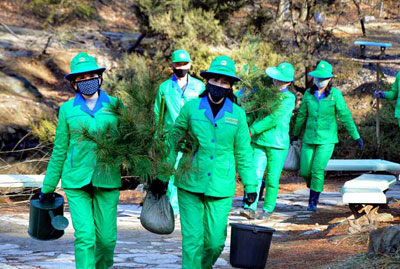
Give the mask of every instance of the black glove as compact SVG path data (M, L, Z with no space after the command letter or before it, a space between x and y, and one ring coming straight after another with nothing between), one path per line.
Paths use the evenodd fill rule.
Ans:
M51 203L55 201L55 194L53 193L46 193L40 192L39 197L39 202L42 203Z
M152 181L149 187L149 190L155 195L159 197L160 197L165 194L166 194L168 186L168 182L165 182L161 180L157 179Z
M290 139L290 144L294 144L292 143L296 141L300 138L297 136L292 136Z
M363 142L362 138L358 138L356 141L358 145L358 149L361 150L363 147Z
M254 203L257 197L257 193L255 192L251 193L247 193L247 195L244 201L246 204L250 206L253 202Z

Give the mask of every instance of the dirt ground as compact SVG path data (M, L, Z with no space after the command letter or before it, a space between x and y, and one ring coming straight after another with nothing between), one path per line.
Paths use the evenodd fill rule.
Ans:
M269 268L310 268L321 267L337 263L357 254L366 253L368 245L368 233L353 235L348 234L348 225L336 225L350 216L351 212L349 208L345 206L336 206L328 209L322 208L316 213L305 217L301 215L295 215L285 221L285 225L280 226L279 233L273 240L271 247L267 264ZM21 198L15 197L3 198L0 201L0 214L28 213L29 208L28 203ZM280 187L280 194L288 194L305 188L304 184L301 178L291 174L290 176L281 178ZM120 204L140 204L142 197L142 193L132 190L125 190L121 192ZM325 186L325 191L330 192L338 192L348 178L340 178L327 175ZM381 209L380 212L389 212L395 217L392 221L380 223L380 227L388 225L400 223L400 202L389 204L389 209ZM241 184L238 184L236 196L241 198L243 190ZM281 209L277 208L277 213L284 213ZM306 210L303 214L309 214ZM305 209L299 208L300 211Z

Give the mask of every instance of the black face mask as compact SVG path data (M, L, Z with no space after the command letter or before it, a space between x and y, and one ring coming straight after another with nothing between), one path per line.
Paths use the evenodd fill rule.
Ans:
M188 74L189 69L179 69L173 68L173 71L175 75L179 78L181 78L185 76L186 76L187 72Z
M206 85L206 91L207 89L213 99L218 100L222 98L227 96L230 93L231 89L230 87L229 89L218 86L208 83Z

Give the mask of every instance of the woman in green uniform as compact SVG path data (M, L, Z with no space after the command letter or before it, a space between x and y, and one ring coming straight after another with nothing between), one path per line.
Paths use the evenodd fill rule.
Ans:
M399 127L400 125L400 97L399 93L400 85L400 71L396 76L396 78L391 90L392 91L375 91L373 95L375 99L376 98L380 98L390 100L394 100L396 99L395 113L394 117L398 119Z
M310 190L309 204L307 210L312 211L316 211L320 193L323 191L324 177L324 171L333 152L336 143L338 143L338 133L337 116L353 139L357 141L358 148L362 150L363 141L360 137L350 111L347 107L345 100L340 90L332 87L332 79L334 76L332 73L332 67L327 61L320 61L315 70L308 74L314 78L314 85L309 89L307 89L302 99L301 105L297 114L296 122L294 128L292 141L297 140L305 124L305 131L303 135L302 144L300 166L300 175L305 179L307 186Z
M76 97L62 104L60 108L53 151L47 170L41 191L40 198L41 202L52 199L52 194L61 178L61 185L66 194L73 224L75 231L75 256L76 268L82 269L101 268L108 268L112 266L117 233L117 206L119 198L119 189L121 182L120 165L108 165L107 169L103 168L106 164L98 163L96 159L96 143L81 140L81 129L86 128L91 132L103 131L107 125L117 129L118 119L109 111L110 105L115 104L119 100L108 95L100 89L102 81L102 74L106 68L99 67L94 57L80 51L71 61L71 73L65 76L77 93Z
M295 72L293 66L289 63L285 62L276 67L270 67L265 70L266 75L272 78L274 85L280 90L280 97L272 113L263 118L257 119L250 127L250 132L252 136L254 164L256 171L258 182L257 192L259 194L265 169L267 168L267 173L265 182L266 190L262 213L256 218L261 219L266 219L270 217L275 207L279 188L279 180L288 151L289 145L289 126L292 113L295 107L295 95L288 90L294 79ZM245 205L243 215L251 219L255 219L255 213L257 209L258 197L255 202L249 206Z
M183 136L189 129L199 142L199 147L194 157L187 178L176 178L175 184L178 188L178 199L181 217L182 243L183 250L182 259L182 269L212 268L223 249L226 237L228 216L231 209L236 183L236 163L243 184L248 196L247 203L251 204L256 198L257 180L253 166L249 130L247 125L245 112L235 103L236 99L232 90L233 83L240 80L235 75L235 64L228 56L218 56L212 62L208 71L200 72L207 81L206 88L199 98L188 102L182 108L169 137L169 143L172 153L176 155L177 138ZM176 159L172 155L171 162Z

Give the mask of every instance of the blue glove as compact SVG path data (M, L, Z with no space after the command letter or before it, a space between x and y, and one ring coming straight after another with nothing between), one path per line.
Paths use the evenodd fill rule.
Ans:
M257 197L257 193L255 192L253 193L247 193L246 198L244 200L245 203L250 206L253 202L254 203Z
M358 145L358 149L361 150L363 147L363 142L362 138L358 138L356 141Z
M55 194L53 193L46 193L40 192L39 197L39 202L42 203L51 203L55 201Z
M375 98L385 99L385 92L381 91L374 91L373 96Z

